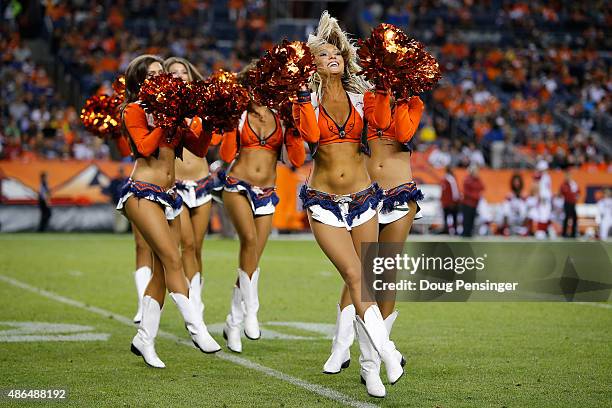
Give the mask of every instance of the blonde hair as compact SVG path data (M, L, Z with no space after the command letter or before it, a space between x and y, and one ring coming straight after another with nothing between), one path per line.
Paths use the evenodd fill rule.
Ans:
M356 75L361 69L358 63L357 49L354 43L340 27L337 19L331 16L328 11L324 11L321 17L315 34L310 34L308 38L307 44L314 56L317 55L323 47L329 44L333 45L341 52L344 62L344 72L342 77L342 81L344 89L350 92L362 94L371 88L371 85L361 76ZM316 71L312 76L309 83L310 89L316 93L320 101L322 97L323 87L321 76Z
M165 72L169 71L170 66L176 63L182 64L186 68L189 78L189 82L197 80L201 80L204 78L201 74L195 67L195 66L185 59L180 57L170 57L163 61L163 67Z

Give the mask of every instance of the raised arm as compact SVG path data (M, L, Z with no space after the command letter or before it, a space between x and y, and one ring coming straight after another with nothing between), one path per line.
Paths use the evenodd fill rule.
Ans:
M378 129L385 129L389 127L391 120L390 95L386 91L376 90L375 92L371 91L365 93L364 98L364 115L368 122L368 125Z
M402 143L410 141L414 135L418 127L424 108L424 104L418 96L414 96L406 101L399 101L395 110L395 124L396 140Z
M219 152L219 154L222 160L227 163L231 163L235 158L238 151L238 145L237 138L238 136L236 128L235 130L228 131L224 133Z
M147 157L154 153L159 148L160 142L166 135L166 130L159 128L149 129L145 113L143 109L136 104L130 104L125 109L123 115L123 120L128 133L139 154Z
M284 139L287 150L288 157L291 163L294 167L298 167L302 166L305 160L306 155L305 150L303 139L302 139L298 130L292 127L288 127L285 131Z
M318 123L314 108L311 102L311 97L309 91L298 91L298 98L297 102L293 104L293 117L296 127L303 139L310 143L317 143L320 138L320 130L318 126Z

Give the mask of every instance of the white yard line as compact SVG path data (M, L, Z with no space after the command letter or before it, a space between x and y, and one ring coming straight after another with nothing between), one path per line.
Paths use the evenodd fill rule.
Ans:
M572 302L572 303L580 305L595 307L607 309L612 309L612 304L608 303L588 302Z
M306 390L345 405L358 408L367 408L378 407L376 405L354 399L346 395L332 389L306 381L236 355L220 351L214 355L223 360L228 361L246 368L252 369L267 375L302 388ZM28 284L4 275L0 275L0 280L14 286L37 294L52 300L95 313L106 318L110 317L115 320L131 327L135 328L133 321L129 318L98 307L92 306ZM193 348L193 343L185 339L164 331L160 330L158 334L159 336Z

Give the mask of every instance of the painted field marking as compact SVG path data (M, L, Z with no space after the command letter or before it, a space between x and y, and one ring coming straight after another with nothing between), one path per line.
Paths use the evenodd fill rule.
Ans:
M214 355L223 360L228 361L246 368L252 369L285 382L292 384L329 399L348 406L359 408L370 408L377 407L377 405L353 399L349 396L329 388L303 380L239 356L220 351ZM4 275L0 275L0 280L17 287L37 294L52 300L95 313L106 318L110 317L117 321L129 326L135 328L133 321L127 317L59 295L54 293L28 284ZM158 336L174 341L192 348L194 347L192 342L177 336L171 333L160 330Z
M0 343L5 342L40 342L63 341L107 341L110 336L108 333L95 333L93 327L80 325L43 322L0 321L0 326L7 326L12 328L0 330Z

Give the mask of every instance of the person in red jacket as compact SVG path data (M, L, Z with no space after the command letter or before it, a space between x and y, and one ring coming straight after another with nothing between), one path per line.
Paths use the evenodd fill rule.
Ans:
M227 172L220 172L219 178L224 185L222 195L224 205L239 236L240 244L238 276L233 292L230 310L223 333L229 349L240 354L242 350L240 334L243 323L245 336L253 341L259 339L261 334L257 318L259 306L258 293L259 263L272 227L272 218L279 200L275 188L277 163L285 146L290 163L297 168L305 161L305 147L302 139L296 131L289 127L285 129L278 113L251 100L247 110L243 112L236 129L225 134L220 149L220 155L223 161L229 165ZM256 67L256 63L250 63L238 76L238 81L248 88L248 72Z
M206 152L211 136L209 131L197 136L187 127L163 128L157 126L153 117L137 99L142 82L163 72L162 59L152 55L141 55L130 62L125 74L126 89L125 100L121 107L122 127L130 143L136 161L131 175L124 187L117 208L124 213L140 232L148 245L153 251L153 272L142 301L142 316L136 336L132 340L131 351L144 359L148 365L157 368L164 368L165 364L158 357L154 347L155 338L158 331L162 307L167 289L178 308L194 343L201 351L209 353L219 351L220 347L208 332L195 304L189 297L189 285L183 271L178 244L180 233L180 224L177 218L182 208L182 199L176 194L175 181L175 157L181 153L183 145L201 158Z
M565 172L565 179L560 188L560 193L564 200L564 217L562 235L565 237L570 237L575 238L577 234L577 229L578 223L576 209L576 204L580 193L578 185L572 178L569 170ZM571 218L572 230L571 235L567 235L568 229L568 223Z
M460 193L455 176L454 175L450 166L446 167L446 174L442 179L440 184L441 188L441 205L443 210L444 222L444 227L441 234L450 234L449 221L449 216L452 220L452 227L455 233L457 232L457 221L458 207L460 199Z
M465 179L463 185L462 216L463 214L463 228L462 237L471 237L472 235L474 225L474 221L477 215L477 210L478 204L482 196L482 192L484 191L484 186L478 175L478 166L469 166L469 174Z

